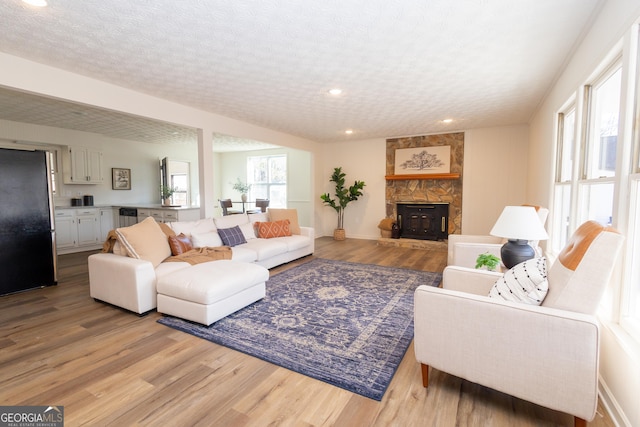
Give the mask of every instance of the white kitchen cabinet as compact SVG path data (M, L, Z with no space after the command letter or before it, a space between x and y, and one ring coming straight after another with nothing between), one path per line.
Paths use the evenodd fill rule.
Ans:
M101 241L105 241L109 231L116 228L118 209L112 208L99 208L100 215L100 235Z
M77 243L79 247L96 245L100 243L100 235L99 210L94 208L95 209L90 209L76 210L77 229L78 239Z
M74 248L77 243L77 228L75 216L75 210L61 210L55 212L55 225L56 247L58 251L69 248Z
M104 240L101 235L100 210L96 208L73 209L61 208L57 208L55 214L56 247L58 253L62 254L89 250L100 249Z
M151 209L144 209L138 208L137 211L137 222L139 223L146 219L147 217L151 216Z
M70 146L63 153L63 179L65 184L97 184L102 183L104 179L103 162L103 155L101 151L84 147Z
M167 208L155 209L137 208L137 219L139 223L151 215L157 222L169 223L167 222L186 221L194 221L200 219L200 212L199 208L187 209L171 209Z

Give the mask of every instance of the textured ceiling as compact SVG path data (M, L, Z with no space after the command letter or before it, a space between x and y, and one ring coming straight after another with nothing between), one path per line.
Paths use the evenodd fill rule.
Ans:
M599 0L329 0L311 2L295 0L246 1L196 0L156 0L149 2L122 0L49 1L48 8L35 9L17 0L0 1L0 51L222 115L320 142L422 134L482 127L527 123L599 5ZM107 111L0 90L0 118L97 132L119 138L157 142L186 142L195 140L195 130ZM326 92L335 86L344 92L335 98ZM454 120L450 125L440 122L448 117ZM353 135L344 135L345 129L353 129Z

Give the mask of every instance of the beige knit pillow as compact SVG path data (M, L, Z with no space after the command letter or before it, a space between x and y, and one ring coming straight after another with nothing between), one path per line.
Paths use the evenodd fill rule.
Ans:
M153 264L154 268L171 255L171 249L167 237L153 217L149 217L137 224L131 226L116 229L116 233L119 241L125 248L129 257L150 261Z
M269 217L272 222L289 219L290 223L290 229L291 233L299 235L301 232L298 220L297 209L280 209L268 208Z

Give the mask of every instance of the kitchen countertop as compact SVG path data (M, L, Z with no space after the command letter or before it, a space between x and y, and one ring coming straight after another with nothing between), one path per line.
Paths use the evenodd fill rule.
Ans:
M160 204L146 203L148 204L142 203L140 204L129 204L107 205L80 206L55 206L55 210L64 209L75 209L98 208L119 208L123 207L127 208L148 209L178 210L184 210L201 209L197 206L164 206Z
M200 206L164 206L160 204L147 203L147 204L144 203L140 204L129 204L115 205L112 207L118 208L122 207L127 208L150 209L176 210L181 210L200 209Z

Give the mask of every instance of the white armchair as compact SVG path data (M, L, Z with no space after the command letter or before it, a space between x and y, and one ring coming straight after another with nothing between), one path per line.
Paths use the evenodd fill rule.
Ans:
M502 246L506 241L504 238L488 235L473 235L451 234L448 237L448 254L447 265L451 265L474 268L478 255L485 253L489 253L499 258L501 257L500 251ZM540 206L535 206L540 221L544 225L548 216L549 210ZM529 244L534 248L538 256L542 255L542 251L537 241L533 241Z
M415 349L416 360L422 365L423 386L428 387L428 374L431 367L537 404L573 415L577 426L584 425L595 416L597 401L599 350L599 325L594 314L601 296L611 276L624 237L614 230L590 221L579 227L548 272L549 291L541 306L502 301L487 296L495 281L502 274L453 266L446 267L443 276L443 288L421 286L416 290L414 305Z

